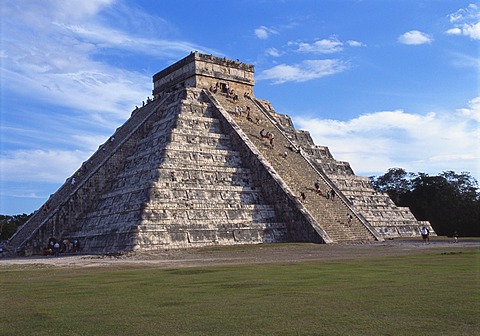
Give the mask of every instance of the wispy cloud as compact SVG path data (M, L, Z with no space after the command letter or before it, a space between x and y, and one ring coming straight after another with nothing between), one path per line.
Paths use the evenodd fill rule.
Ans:
M312 43L298 42L289 42L288 45L297 47L296 51L300 52L309 53L326 54L335 53L339 52L343 50L343 43L334 37L329 37L331 38L318 40Z
M277 49L275 48L268 48L265 52L266 55L273 57L280 57L283 53Z
M288 46L295 47L295 51L304 53L321 54L329 54L336 53L340 52L344 50L345 46L354 47L364 47L367 45L362 42L354 40L349 40L345 42L340 41L337 37L333 36L331 37L317 40L311 43L303 42L298 42L292 41L288 42Z
M29 182L62 182L68 176L75 172L81 165L84 160L83 158L88 157L92 153L77 151L47 150L24 150L16 151L0 157L0 170L2 173L2 180L6 181Z
M299 26L299 22L304 22L302 21L306 18L295 18L297 19L292 19L288 22L284 24L280 24L273 26L267 26L263 25L258 27L254 29L254 34L258 39L265 40L269 39L272 35L279 35L284 31L293 29Z
M151 79L152 71L129 70L127 57L176 58L181 58L193 50L213 52L207 48L186 41L165 36L162 30L175 31L165 20L128 6L123 1L107 0L78 1L74 0L16 1L2 1L0 7L2 18L2 44L0 68L0 77L3 97L2 114L6 98L13 96L24 101L21 105L12 105L6 113L14 111L22 115L23 123L16 123L14 116L1 125L1 132L8 132L8 138L2 138L2 153L0 159L0 169L3 181L58 182L77 168L105 139L105 131L112 130L126 119L133 108L146 98L152 87ZM44 128L39 127L44 122Z
M78 109L98 116L99 112L110 114L115 118L120 118L119 110L125 111L139 103L151 89L151 73L146 74L128 70L124 67L116 67L114 62L104 62L105 54L114 59L134 54L155 57L178 57L183 56L193 50L212 51L186 41L148 37L141 27L133 27L133 30L123 30L130 27L125 23L121 26L113 27L111 21L103 19L103 16L119 15L109 8L113 1L103 0L81 2L59 1L31 2L12 2L2 8L3 31L2 36L3 44L1 70L3 89L20 94L35 92L35 96L30 98ZM164 26L163 19L158 18L158 24ZM116 12L120 9L129 10L121 6L116 6ZM144 21L149 22L142 13ZM149 21L156 21L152 16Z
M479 122L480 122L480 96L476 97L470 101L469 100L468 106L469 104L468 108L462 108L457 110L457 112L464 116L468 118L471 118Z
M337 58L331 59L323 59L305 60L295 64L278 64L268 69L261 71L256 76L256 80L269 80L276 84L281 84L287 82L304 82L343 72L349 69L351 66L350 62ZM340 41L337 37L332 36L325 39L318 39L311 43L290 41L286 44L289 50L280 51L275 48L270 48L265 51L266 55L277 58L286 54L292 53L297 53L317 55L323 55L337 53L342 51L347 47L363 47L367 45L359 41L351 40L344 42Z
M306 60L298 64L289 65L285 64L277 65L269 69L263 70L260 74L256 76L256 80L270 80L277 84L288 82L303 82L342 72L349 68L349 63L336 59L326 59L324 60Z
M458 67L464 67L473 68L478 71L480 70L480 58L466 54L455 52L451 52L452 58L452 64Z
M260 26L254 30L254 33L257 38L264 40L268 39L271 35L280 33L276 30L265 26Z
M480 173L478 163L480 159L478 127L478 117L480 98L477 97L470 102L469 108L450 113L430 113L423 115L412 114L401 110L369 113L347 121L325 120L314 118L296 117L294 121L298 128L309 130L317 145L328 145L336 159L350 162L354 170L364 175L379 174L392 167L402 167L409 171L432 173L438 173L445 170L471 171L474 175Z
M366 44L362 42L353 40L349 40L345 43L351 47L366 47Z
M405 33L399 36L398 41L403 44L409 45L413 45L430 44L433 40L433 38L429 35L425 33L421 32L417 30L412 30L410 31Z
M453 27L447 30L446 33L452 35L462 35L467 36L474 40L480 40L480 12L478 6L474 4L470 4L465 8L460 9L454 13L448 15L449 20Z

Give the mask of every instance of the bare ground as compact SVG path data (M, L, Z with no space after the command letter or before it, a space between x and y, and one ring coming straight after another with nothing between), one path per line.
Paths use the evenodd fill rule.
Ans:
M470 239L456 243L446 240L432 240L429 244L425 244L420 240L395 240L366 244L347 244L343 245L331 244L327 245L321 244L298 243L286 244L269 244L187 249L157 251L148 253L129 253L118 255L94 255L72 254L61 255L60 257L44 256L21 257L15 258L0 258L0 270L14 266L85 267L126 267L130 266L162 268L177 268L222 265L240 265L264 263L286 263L308 261L344 261L362 258L366 259L389 256L397 256L428 253L449 253L461 250L480 250L480 238L478 239Z

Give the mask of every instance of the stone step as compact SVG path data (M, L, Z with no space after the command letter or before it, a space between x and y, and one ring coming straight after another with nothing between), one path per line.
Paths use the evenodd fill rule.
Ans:
M158 160L167 157L181 157L187 160L192 160L200 156L211 157L213 156L218 157L229 157L231 156L238 157L239 155L238 151L233 150L226 147L218 148L196 144L189 144L188 146L179 142L171 143L160 149L156 148L152 148L141 151L139 151L128 157L127 161L144 160L144 165L153 159ZM137 164L142 164L141 162Z
M174 223L162 220L149 222L142 222L142 224L138 226L138 230L148 230L152 231L163 230L167 231L176 230L182 230L186 231L194 229L197 230L203 229L207 230L218 229L256 229L254 230L263 229L285 229L287 225L283 222L265 221L248 221L237 219L231 219L220 221L203 220L199 219L200 220L194 220L182 223Z
M203 147L207 148L211 148L223 150L231 149L231 144L229 136L224 135L220 134L206 134L198 132L192 132L188 134L176 131L171 133L171 139L172 143L185 144L197 144Z
M164 232L171 233L178 232L199 231L203 230L207 231L230 230L249 230L253 231L274 230L286 230L286 224L282 222L269 222L233 220L226 220L217 222L208 220L197 220L195 221L191 221L179 223L174 223L162 221L154 222L143 222L139 224L132 221L130 225L124 224L118 234L137 232ZM87 230L85 230L84 237L92 237L102 235L108 233L111 228L107 225L93 225ZM78 235L72 235L68 238L78 238Z
M160 167L160 169L153 171L149 168L143 167L136 167L139 169L126 170L119 175L117 180L119 183L123 180L130 179L135 179L140 174L144 176L150 174L152 179L158 179L165 182L169 181L174 182L203 181L210 183L234 183L237 181L251 181L251 172L248 168L212 166L207 169L196 166L183 166L180 168L172 165L169 167ZM133 190L130 188L126 187L126 190Z

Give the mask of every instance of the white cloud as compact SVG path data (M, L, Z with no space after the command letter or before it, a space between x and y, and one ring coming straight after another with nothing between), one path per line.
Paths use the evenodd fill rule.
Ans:
M467 24L463 25L462 30L463 35L469 36L472 39L476 40L480 40L480 22L475 23L477 24Z
M0 169L3 181L32 182L63 182L66 176L73 174L81 165L81 164L91 153L76 151L48 150L20 150L4 154L0 159Z
M480 69L480 58L466 54L464 54L456 52L451 52L452 58L452 64L459 67L466 67L473 68L477 71L479 71Z
M448 114L430 113L423 115L410 114L400 110L379 112L362 115L349 121L324 120L313 118L293 118L297 128L308 130L317 145L327 145L336 159L350 162L353 169L361 175L373 175L382 174L390 167L401 167L409 171L436 174L446 170L463 171L469 171L475 176L480 175L480 168L478 163L480 159L478 123L472 120L472 112L477 119L480 101L478 97L470 102L470 109L460 109L458 114Z
M344 43L334 36L324 39L317 40L312 43L300 42L296 42L292 41L288 42L288 46L292 46L295 47L297 52L319 54L330 54L339 52L343 51L345 46L354 47L364 47L367 45L361 42L353 40L349 40Z
M475 120L479 122L480 122L480 96L469 101L468 106L469 104L469 108L462 108L457 110L457 112L461 115Z
M367 45L362 42L353 40L349 40L346 42L349 46L354 47L364 47Z
M275 84L279 84L287 82L302 82L320 78L342 72L349 68L349 64L337 59L327 59L325 60L306 60L299 64L290 65L284 64L278 65L263 71L259 75L255 76L257 80L272 80Z
M466 8L462 8L458 10L454 13L450 14L447 16L449 19L451 23L464 23L465 21L469 21L478 19L480 16L479 9L477 5L473 4L469 4Z
M3 89L23 95L35 92L34 98L61 106L77 109L96 118L102 114L109 114L117 119L125 119L125 112L139 104L151 91L151 73L145 74L116 67L114 62L101 61L105 54L119 57L132 54L154 56L167 56L184 55L193 50L202 50L202 48L186 41L170 40L146 37L143 27L137 27L131 31L110 25L125 20L107 24L102 15L119 15L108 11L112 0L103 0L79 2L75 1L52 0L39 3L35 2L13 3L2 8L2 45L1 80ZM118 6L116 11L129 9ZM165 22L159 19L157 23L162 26ZM142 21L148 21L143 13Z
M280 57L282 54L282 52L281 52L275 48L269 48L264 52L268 55L274 57Z
M447 30L446 33L452 35L462 35L467 36L474 40L480 40L480 12L478 6L474 4L470 4L465 8L460 9L454 13L448 15L449 20L454 27Z
M278 34L278 31L275 30L271 28L269 28L265 26L263 26L256 28L254 31L255 36L260 39L264 39L263 40L267 39L273 34Z
M446 31L447 34L452 35L460 35L462 34L462 30L460 28L456 27L457 28L452 28Z
M430 44L433 40L431 36L425 33L416 30L412 30L412 31L407 32L398 37L398 41L403 44L409 45L413 45Z
M327 54L339 52L343 50L343 43L337 39L333 37L326 39L318 40L310 44L302 42L290 42L287 44L292 45L297 47L297 51L301 52L310 53Z
M469 37L474 40L480 40L480 21L479 23L473 24L464 24L460 27L458 27L452 28L446 31L447 34L452 35L464 35Z
M107 0L46 0L42 1L2 1L0 7L2 19L2 44L0 68L0 85L2 89L2 103L12 95L26 104L13 104L6 109L2 104L2 132L8 129L8 138L3 138L0 165L2 195L11 194L16 185L24 183L33 188L46 183L60 183L77 169L105 139L105 134L128 118L130 111L150 94L152 89L151 70L141 71L129 70L128 57L179 58L193 50L212 51L185 41L163 38L162 31L170 32L172 28L162 19L129 7L123 1ZM11 117L16 113L23 117ZM4 112L10 116L3 118Z

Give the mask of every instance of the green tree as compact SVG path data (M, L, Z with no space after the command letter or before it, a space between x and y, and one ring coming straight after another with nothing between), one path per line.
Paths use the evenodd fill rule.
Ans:
M456 212L458 200L457 194L444 177L440 176L429 176L421 172L412 182L412 189L402 196L402 203L407 204L417 219L430 221L438 235L444 235L451 234L449 228L453 228L458 227L457 219L459 221L457 210Z
M28 215L24 213L23 214L10 216L11 215L0 215L0 241L8 239L16 232L17 228L25 223L33 214Z
M383 193L387 193L392 200L393 200L395 204L400 205L402 195L411 190L411 179L413 175L412 173L408 173L402 168L390 168L384 175L377 177L371 176L370 179L375 190Z
M480 236L480 195L477 181L468 172L456 173L452 171L446 171L434 177L424 173L412 174L400 168L389 169L382 177L371 177L374 188L378 191L387 193L398 206L408 206L418 220L429 220L438 235L452 235L455 231L464 236Z

